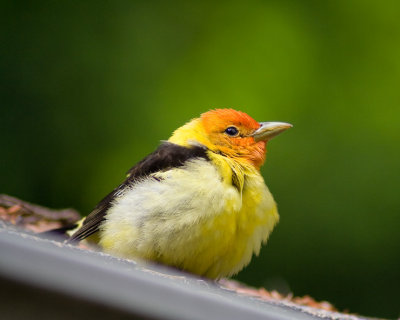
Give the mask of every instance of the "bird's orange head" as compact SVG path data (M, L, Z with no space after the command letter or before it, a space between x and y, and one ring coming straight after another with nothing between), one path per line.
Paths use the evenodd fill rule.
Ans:
M177 130L169 141L180 143L183 135L185 143L200 143L212 151L233 159L238 162L250 164L257 168L261 167L265 160L267 141L278 134L291 127L291 124L280 122L258 122L244 112L238 111L231 109L216 109L203 113L199 119L194 119L185 126Z
M256 141L252 135L256 130L260 128L260 124L248 115L242 112L230 109L215 109L207 112L201 115L202 123L211 143L215 146L214 150L224 155L239 161L245 161L249 162L259 168L263 163L265 159L266 149L266 141Z

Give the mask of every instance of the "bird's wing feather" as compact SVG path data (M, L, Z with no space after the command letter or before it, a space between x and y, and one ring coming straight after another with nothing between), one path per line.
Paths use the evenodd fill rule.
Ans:
M114 199L125 190L126 187L133 184L140 179L153 173L167 170L171 168L183 166L187 160L195 158L203 158L209 160L205 147L199 146L185 147L175 144L167 142L164 142L152 153L146 157L129 170L128 175L124 182L105 197L100 202L86 218L83 223L82 227L73 234L69 240L69 242L80 241L90 236L98 231L100 224L104 221L107 211L111 206Z

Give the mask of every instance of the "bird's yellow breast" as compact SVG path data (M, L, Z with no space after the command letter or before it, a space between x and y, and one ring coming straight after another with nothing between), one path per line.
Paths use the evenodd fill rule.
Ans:
M235 274L250 262L253 253L258 255L261 243L266 241L270 232L278 220L278 215L275 203L261 175L255 170L243 174L243 184L242 189L232 185L232 171L229 164L220 159L218 154L212 161L201 159L190 160L183 166L154 174L136 183L117 198L107 213L106 218L100 229L100 244L106 251L124 257L139 258L155 261L212 278L218 278Z

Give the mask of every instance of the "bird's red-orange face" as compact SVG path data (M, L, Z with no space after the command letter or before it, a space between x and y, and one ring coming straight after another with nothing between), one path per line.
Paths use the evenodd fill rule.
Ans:
M231 109L217 109L206 112L200 116L205 130L211 143L212 143L216 150L226 156L233 158L238 161L248 162L258 168L264 163L266 151L266 141L256 141L253 135L262 125L245 113Z

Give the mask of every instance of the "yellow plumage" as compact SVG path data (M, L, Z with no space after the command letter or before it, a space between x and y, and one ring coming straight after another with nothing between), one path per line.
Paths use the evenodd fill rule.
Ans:
M252 137L248 140L251 145L247 146L241 139L239 147L229 154L225 141L225 136L218 136L219 129L215 129L215 135L207 125L207 120L201 118L193 120L174 132L168 143L189 148L196 146L204 148L207 158L196 157L189 159L180 166L157 171L140 178L136 182L121 190L114 198L99 229L99 244L105 251L122 257L155 261L211 278L218 278L232 275L238 272L249 263L253 254L258 255L262 243L266 241L269 235L279 218L275 202L260 173L258 167L263 161L265 143L259 143ZM241 130L257 131L261 125L238 121L235 117L233 124ZM256 144L258 149L251 150Z

